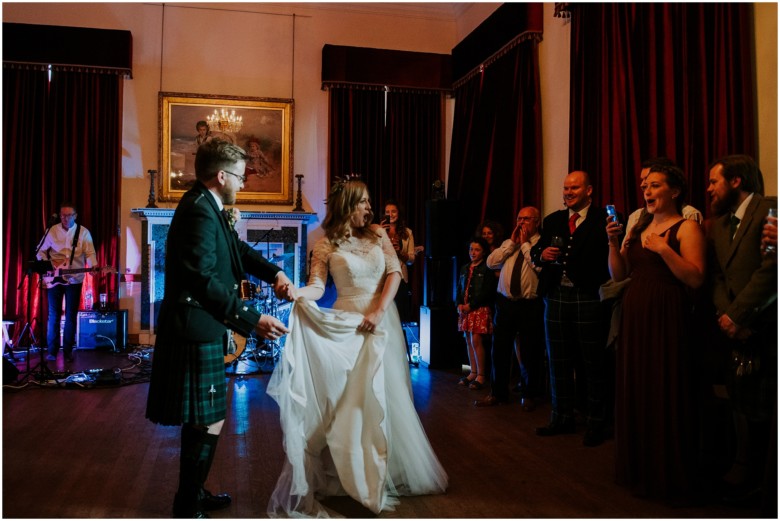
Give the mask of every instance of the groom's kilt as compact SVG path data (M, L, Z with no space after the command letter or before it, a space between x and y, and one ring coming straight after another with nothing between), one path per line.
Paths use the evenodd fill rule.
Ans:
M151 421L165 425L177 425L184 423L199 425L210 425L226 418L226 382L224 360L224 337L212 343L189 343L167 342L158 337L155 348L147 407L147 416Z

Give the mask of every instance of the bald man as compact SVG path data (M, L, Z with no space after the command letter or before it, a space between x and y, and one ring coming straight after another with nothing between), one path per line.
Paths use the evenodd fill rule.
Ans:
M609 315L608 308L600 302L599 287L610 279L608 268L608 239L605 228L606 210L591 204L593 189L589 175L583 171L573 171L565 178L563 192L565 209L554 212L544 219L541 238L532 251L533 262L542 268L539 291L544 299L545 328L549 360L552 403L552 415L549 425L537 428L536 432L540 437L574 433L576 429L574 411L577 400L576 391L584 386L574 384L585 378L587 399L587 428L583 440L584 446L595 446L603 443L607 418L610 381L608 377L606 347ZM553 236L561 239L560 245L553 245Z
M500 271L496 299L494 338L492 349L491 393L483 399L475 402L478 407L492 406L508 401L509 379L513 344L520 366L521 408L529 413L535 409L535 400L541 393L543 374L542 363L544 348L543 304L537 293L539 269L534 266L530 256L531 249L539 240L540 211L530 206L521 209L517 215L515 227L510 237L489 255L486 262L489 268Z

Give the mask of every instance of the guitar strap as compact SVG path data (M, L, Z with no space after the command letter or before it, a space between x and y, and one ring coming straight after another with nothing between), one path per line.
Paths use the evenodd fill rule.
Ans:
M76 247L79 238L81 225L77 223L77 228L74 237L71 251L70 260L68 265L71 266L73 261Z

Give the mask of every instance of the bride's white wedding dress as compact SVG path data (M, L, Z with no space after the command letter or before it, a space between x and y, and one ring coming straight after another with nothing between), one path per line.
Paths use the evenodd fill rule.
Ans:
M440 493L446 490L448 478L433 451L414 408L404 338L395 304L390 305L374 334L358 333L357 328L374 301L379 298L387 275L401 269L388 237L382 232L381 240L351 238L335 247L326 239L320 240L314 248L309 284L323 288L329 271L336 285L338 297L332 310L318 308L314 303L299 299L293 306L290 316L290 331L282 357L271 378L267 391L279 404L286 460L268 507L270 516L306 516L327 517L327 512L317 500L329 496L347 494L375 513L392 508L398 501L396 496Z

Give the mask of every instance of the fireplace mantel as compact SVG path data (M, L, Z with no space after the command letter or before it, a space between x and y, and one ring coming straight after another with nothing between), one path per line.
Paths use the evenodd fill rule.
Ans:
M264 212L242 211L240 219L235 228L241 239L247 242L269 259L282 267L290 279L298 286L305 280L308 225L317 219L317 214L308 212ZM165 250L167 235L175 209L171 208L135 208L130 212L142 221L142 278L140 325L141 333L154 335L156 319L164 293L164 276Z

